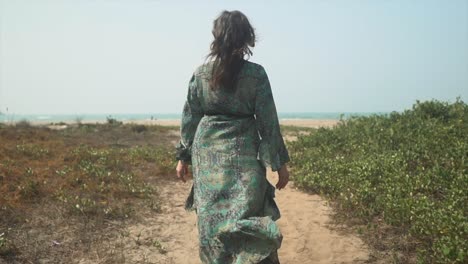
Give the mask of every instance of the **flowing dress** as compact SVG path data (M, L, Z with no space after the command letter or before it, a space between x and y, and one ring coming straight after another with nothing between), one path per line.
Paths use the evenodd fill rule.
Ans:
M197 68L189 82L187 97L183 110L181 126L181 138L177 146L177 159L192 164L193 180L192 188L186 202L186 210L196 210L199 239L199 251L201 262L208 264L278 263L276 250L281 246L282 236L275 221L281 216L274 199L275 188L266 180L266 166L271 167L276 172L290 159L282 137L269 80L264 69L261 65L244 60L235 88L231 90L221 89L210 90L209 83L211 77L213 62L206 63Z

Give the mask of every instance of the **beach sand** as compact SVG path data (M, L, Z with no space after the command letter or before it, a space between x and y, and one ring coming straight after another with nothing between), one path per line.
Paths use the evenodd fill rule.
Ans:
M292 126L313 128L326 127L332 127L337 124L338 124L339 120L333 120L311 119L281 119L280 122L281 125ZM172 126L180 126L180 119L159 119L157 120L129 120L121 121L125 124L153 125ZM31 121L31 125L46 125L52 128L58 129L63 128L67 125L72 125L77 123L75 121L63 122L66 124L56 125L50 125L51 121ZM87 120L89 121L82 121L83 124L106 123L107 121L98 120L100 121Z
M303 127L310 127L314 128L323 127L331 127L335 125L340 121L336 120L329 120L309 119L281 119L279 124L283 125ZM124 121L124 123L130 123L150 125L156 124L166 126L180 126L180 120L176 119L171 120L152 120L130 121Z

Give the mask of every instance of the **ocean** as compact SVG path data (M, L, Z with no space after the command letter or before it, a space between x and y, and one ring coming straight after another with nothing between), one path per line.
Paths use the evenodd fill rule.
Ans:
M99 122L106 121L108 117L121 121L157 120L162 120L181 119L181 113L128 113L88 114L13 114L9 113L7 114L0 114L0 122L16 122L24 120L32 122L76 122L78 119L82 121L94 121ZM304 119L327 120L339 120L341 116L345 118L352 116L367 116L375 114L387 114L384 112L303 112L301 113L278 113L279 119Z

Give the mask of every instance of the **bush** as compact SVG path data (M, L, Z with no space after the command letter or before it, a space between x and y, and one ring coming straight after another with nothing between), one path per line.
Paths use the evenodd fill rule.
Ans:
M79 126L83 125L82 124L83 118L82 116L76 116L74 120L75 120L75 123Z
M133 132L140 133L144 132L148 130L146 126L144 125L131 125L131 129Z
M120 125L124 123L121 121L119 121L111 116L107 116L106 118L107 120L107 124L110 125Z
M417 102L412 109L400 113L394 112L387 115L375 115L367 117L352 117L347 120L341 120L337 127L332 129L321 128L310 135L299 137L297 141L290 143L294 180L298 186L324 195L336 201L339 207L352 215L368 221L376 217L382 218L386 223L406 231L422 245L417 249L419 260L425 263L465 263L468 259L468 191L468 106L458 98L453 104L437 101Z
M29 122L27 119L23 119L19 121L14 125L18 128L31 128L32 124L31 126L30 120Z
M0 257L8 257L9 255L13 255L15 252L14 244L13 246L10 241L5 237L5 233L4 232L0 232Z

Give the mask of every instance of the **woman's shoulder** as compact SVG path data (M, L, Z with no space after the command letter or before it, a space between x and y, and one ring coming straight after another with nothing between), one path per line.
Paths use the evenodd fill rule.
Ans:
M212 72L213 62L214 61L209 61L207 62L206 62L197 66L194 71L193 74L196 76L201 76L206 75Z
M244 75L256 77L262 76L266 74L264 67L261 64L247 60L245 60L244 65L241 72ZM199 76L206 76L211 74L212 73L213 65L213 61L209 61L204 63L197 66L194 72L194 75Z
M213 61L208 61L201 64L199 64L195 69L194 74L201 74L209 72L213 69Z
M266 75L266 72L264 68L261 64L255 62L247 61L246 59L242 72L246 75L258 78L263 76Z
M261 64L254 62L253 62L249 60L245 60L245 66L258 69L263 69L263 66Z

